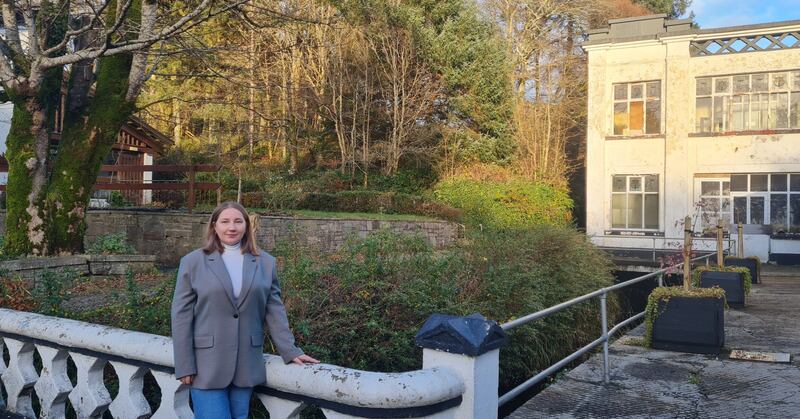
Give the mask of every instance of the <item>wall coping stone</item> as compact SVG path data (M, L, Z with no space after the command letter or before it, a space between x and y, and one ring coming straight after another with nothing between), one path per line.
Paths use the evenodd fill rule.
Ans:
M420 347L476 357L506 345L508 338L504 330L495 322L487 319L480 314L476 313L465 317L440 314L434 314L429 317L415 337L416 344Z

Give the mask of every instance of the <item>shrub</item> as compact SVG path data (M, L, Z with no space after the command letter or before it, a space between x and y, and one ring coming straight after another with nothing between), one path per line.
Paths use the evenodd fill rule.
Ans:
M320 211L343 212L354 212L417 215L456 221L460 219L461 214L458 210L438 202L432 201L423 197L400 193L362 190L364 191L343 191L335 194L321 193L306 193L298 204L296 208Z
M6 273L0 274L0 307L22 311L32 311L36 306L36 301L29 289L27 281L17 276L13 277Z
M436 174L431 170L416 170L402 169L391 175L370 174L368 181L369 189L387 192L395 192L415 195L419 195L432 186L436 180ZM355 184L363 185L363 176L360 176Z
M107 201L112 208L121 208L125 207L129 205L123 194L119 191L111 191L107 200Z
M604 254L586 242L585 237L570 229L543 226L524 231L475 233L462 243L446 251L435 252L423 238L382 232L362 240L351 240L338 252L319 259L315 250L293 243L282 243L276 251L283 261L282 275L285 300L299 343L311 353L319 355L325 361L354 368L385 371L399 371L420 368L421 351L413 345L413 336L432 313L467 314L479 312L492 319L503 322L611 284L610 265ZM528 378L539 370L599 336L597 304L587 303L513 331L510 346L501 351L501 380L505 389ZM614 312L617 304L612 297L610 306Z
M493 228L528 228L535 225L546 224L565 226L571 222L572 202L566 191L525 180L483 181L457 177L444 180L435 186L434 193L436 199L463 211L465 223Z
M63 302L70 297L70 290L77 276L77 272L66 269L62 271L44 270L35 278L32 294L36 303L36 311L45 315L58 316L63 316L65 313L61 306Z
M100 236L86 248L88 254L136 254L136 249L127 242L127 237L125 233L114 233Z
M62 309L62 303L70 298L70 291L78 275L75 271L68 269L61 271L49 270L45 269L35 276L34 280L27 280L17 276L13 276L6 272L0 273L0 307L23 311L35 311L43 314L55 316L63 316L67 313Z
M337 253L323 254L297 241L281 242L275 252L278 257L284 299L298 344L311 354L327 362L358 369L381 371L402 371L421 368L421 350L414 345L414 337L425 320L433 313L463 315L478 312L501 323L612 284L611 266L605 254L587 242L585 236L571 229L551 226L537 226L527 230L473 232L461 242L448 249L435 251L423 237L403 235L382 231L363 239L351 238ZM599 336L600 328L596 299L511 331L511 344L501 350L501 386L508 389ZM156 293L141 293L129 276L124 297L117 305L75 315L84 320L165 335L169 334L170 304L175 281L166 282ZM617 303L613 297L609 299L610 318L616 318Z
M135 280L135 277L129 269L126 273L124 294L120 300L118 296L114 304L92 310L70 314L75 318L80 320L161 335L169 336L171 331L170 326L170 313L172 297L174 293L175 283L175 277L171 280L165 281L155 290L151 292L143 292Z

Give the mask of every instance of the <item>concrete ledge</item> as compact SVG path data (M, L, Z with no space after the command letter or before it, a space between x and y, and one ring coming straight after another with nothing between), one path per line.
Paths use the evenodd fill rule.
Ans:
M154 268L156 259L156 255L86 255L85 257L88 264L88 268L91 275L124 275L129 268L134 274L151 272Z
M90 275L89 266L85 257L79 255L77 256L47 257L41 258L27 258L0 262L0 270L8 271L11 273L16 274L26 279L32 279L40 272L45 269L60 272L67 270L72 270L81 276Z
M58 272L70 270L81 276L96 275L122 275L126 273L129 267L135 273L144 273L152 271L155 265L156 256L152 255L74 255L72 256L28 258L0 262L0 270L15 274L27 279L32 279L45 269Z

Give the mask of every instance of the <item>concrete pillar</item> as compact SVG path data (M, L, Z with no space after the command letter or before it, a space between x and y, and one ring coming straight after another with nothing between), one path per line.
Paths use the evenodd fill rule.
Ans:
M586 167L586 227L588 236L602 236L605 229L611 226L609 211L610 205L610 187L611 179L606 175L605 158L605 136L612 131L609 126L609 122L613 119L612 97L606 85L610 86L607 75L607 48L591 50L588 56L588 82L590 94L587 99L588 114L593 116L587 120ZM604 245L603 241L594 243Z
M152 203L153 190L143 190L143 199L142 203L146 205ZM143 184L151 184L153 179L153 172L143 172ZM153 155L145 153L144 158L143 164L147 166L153 165Z
M465 388L460 406L454 411L454 417L466 419L496 419L498 412L499 348L506 344L507 336L497 323L486 319L478 314L462 317L434 314L427 320L416 337L416 344L423 348L423 368L446 368L461 378Z
M665 127L664 196L669 198L665 205L664 228L667 237L682 237L683 226L681 222L687 214L694 218L694 175L693 171L695 156L687 135L694 131L693 118L689 109L694 109L695 84L690 75L690 37L674 37L666 41L665 78L662 97L665 109Z

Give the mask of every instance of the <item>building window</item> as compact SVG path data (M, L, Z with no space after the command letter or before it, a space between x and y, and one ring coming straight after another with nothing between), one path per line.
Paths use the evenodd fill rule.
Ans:
M696 83L696 131L701 133L800 128L800 70L779 72L744 74L726 76L697 78Z
M722 222L722 226L727 226L732 218L731 195L731 189L730 182L726 179L702 179L698 181L700 194L697 206L699 211L702 231L707 231L715 229L718 222Z
M731 194L733 201L733 223L771 225L773 232L800 232L800 174L777 173L779 174L736 174L730 176Z
M623 83L613 84L614 98L614 135L626 135L657 134L661 133L661 88L660 81L651 81L647 82Z
M611 213L612 229L659 230L659 188L658 175L613 175L612 180L612 204Z

